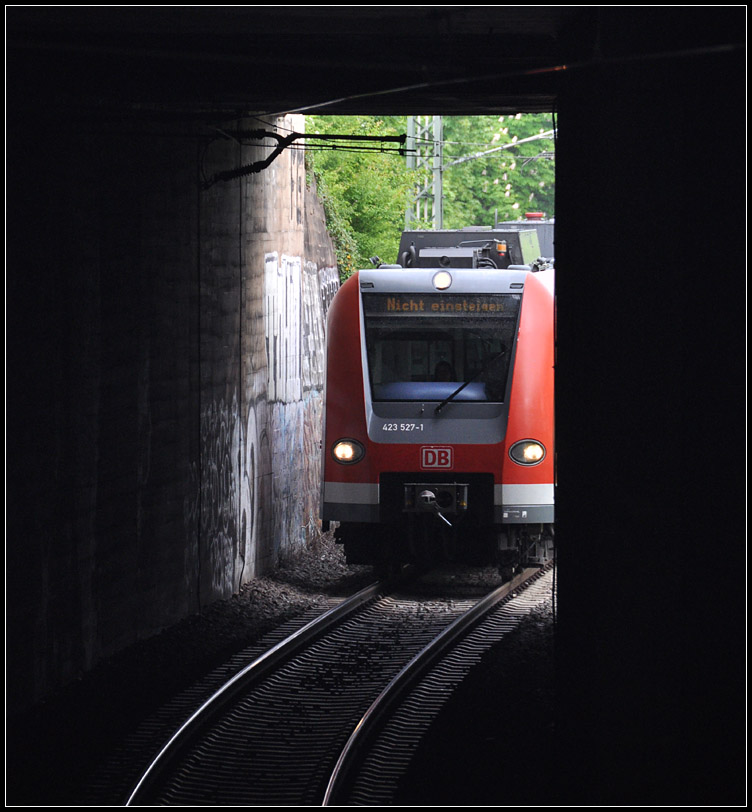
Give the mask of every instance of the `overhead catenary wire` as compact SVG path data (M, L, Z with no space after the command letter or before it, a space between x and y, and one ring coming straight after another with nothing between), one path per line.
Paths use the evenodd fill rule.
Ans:
M285 149L354 152L377 152L385 154L396 154L403 157L414 152L406 148L407 135L385 135L302 133L286 128L229 131L215 127L215 131L222 137L234 141L242 146L249 146L248 141L275 140L275 144L257 144L258 147L272 149L271 153L264 159L229 170L219 172L203 182L203 188L208 188L218 182L231 180L265 170ZM492 149L463 156L444 164L442 170L468 161L477 159L504 150L511 149L519 145L539 140L549 139L555 134L553 129L521 139L517 139ZM365 141L378 142L381 146L373 147L356 143ZM317 141L339 141L343 144L311 143ZM394 148L383 146L387 143L399 143L400 147ZM288 131L286 136L281 135L275 129L282 129ZM547 153L542 153L534 159L542 157ZM456 144L461 142L445 142Z
M302 113L331 107L344 103L393 96L418 91L461 86L481 82L496 82L513 78L596 68L611 65L627 64L631 62L651 62L732 52L745 46L737 43L725 43L719 45L680 49L673 51L658 52L646 54L641 53L621 55L608 58L600 57L572 63L547 65L537 68L531 68L427 81L412 84L353 94L270 114L279 117L289 114Z
M464 156L445 164L443 168L447 168L468 161L477 159L504 150L510 149L522 144L544 139L549 140L553 138L554 130L543 132L523 139L518 139L513 141L488 150Z
M286 149L293 145L296 141L308 139L312 140L335 141L339 140L347 142L358 141L374 141L382 143L398 143L404 146L392 151L405 155L404 145L407 135L385 136L326 134L306 134L291 130L284 137L275 131L257 129L248 131L238 130L231 134L218 129L219 134L243 146L245 141L262 141L266 139L273 139L277 143L273 145L260 145L269 147L273 150L266 158L232 169L218 172L203 182L203 188L208 188L221 181L227 181L263 171ZM382 151L387 148L376 148ZM352 150L358 149L352 146Z
M435 145L440 143L444 146L490 146L494 141L477 142L463 141L448 139L437 140L423 137L415 137L411 139L417 146ZM530 140L549 138L554 138L555 128L524 139L519 139L515 143L525 143ZM348 138L357 139L385 139L394 138L394 136L374 136L352 135ZM274 124L275 129L291 133L293 129L280 124ZM322 134L305 134L305 139L311 139L319 137L329 137ZM537 114L520 113L509 117L514 118ZM269 125L264 119L258 116L248 117ZM343 138L346 136L337 135L332 137ZM354 116L343 116L347 118L358 118ZM398 136L403 140L407 136ZM510 147L514 144L510 143Z

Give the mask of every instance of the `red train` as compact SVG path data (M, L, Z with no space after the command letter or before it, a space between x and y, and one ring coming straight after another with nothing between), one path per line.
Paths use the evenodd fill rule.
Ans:
M344 544L348 562L387 566L412 560L434 561L446 556L496 564L510 572L521 563L547 561L553 550L555 458L554 449L554 316L553 271L486 268L404 268L389 266L358 272L345 282L332 302L328 316L322 503L323 522L339 522L334 536Z

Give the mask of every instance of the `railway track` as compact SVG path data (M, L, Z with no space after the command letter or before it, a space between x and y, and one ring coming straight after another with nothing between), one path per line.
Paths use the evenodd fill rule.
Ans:
M524 581L539 578L538 595L550 596L551 588L539 570L531 570L486 597L429 598L405 585L398 588L375 584L321 616L240 671L201 705L168 741L131 792L127 805L351 804L387 802L421 734L463 673L500 634L513 627L539 598L514 597Z

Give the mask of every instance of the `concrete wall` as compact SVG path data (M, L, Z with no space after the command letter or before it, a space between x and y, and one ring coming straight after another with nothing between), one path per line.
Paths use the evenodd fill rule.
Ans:
M8 363L7 546L9 705L12 710L37 700L94 666L99 660L230 594L316 531L324 317L328 292L337 279L334 256L314 193L307 189L302 151L287 150L264 172L203 188L213 174L263 159L270 148L219 135L215 127L173 119L164 124L97 117L64 122L15 117L9 128L9 184L14 196L8 212ZM268 126L254 119L223 126L224 131ZM277 120L281 127L302 129L299 117Z

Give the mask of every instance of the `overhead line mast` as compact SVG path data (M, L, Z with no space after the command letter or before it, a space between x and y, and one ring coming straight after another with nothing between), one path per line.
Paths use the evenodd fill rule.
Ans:
M418 222L423 222L435 229L443 229L443 121L441 116L409 116L407 120L407 168L416 171L416 185L414 202L407 208L405 222L408 230Z

